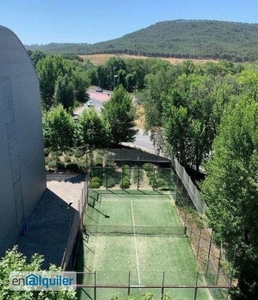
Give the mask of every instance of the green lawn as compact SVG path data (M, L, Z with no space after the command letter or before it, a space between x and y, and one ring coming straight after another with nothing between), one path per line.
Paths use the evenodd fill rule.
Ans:
M195 285L198 268L195 257L187 237L182 235L164 235L156 229L154 235L133 234L139 226L146 227L147 232L149 226L155 228L176 227L182 229L183 225L176 212L174 204L169 195L153 192L149 194L142 192L132 192L114 191L110 192L106 191L91 192L91 203L95 207L88 207L86 218L86 228L90 228L89 236L85 235L80 250L77 271L96 272L97 284L108 285L127 285L129 271L131 285L137 286L131 289L131 293L138 295L145 293L146 289L139 289L138 285L161 285L163 273L165 271L165 285ZM119 294L119 299L126 299L127 289L97 289L97 300L108 300L116 290ZM179 300L194 299L194 290L180 289L172 289L169 294ZM119 228L127 233L127 227L130 234L96 234L96 231L110 231L105 228ZM93 299L94 290L84 288L79 291L80 299ZM212 299L207 291L198 291L198 300L207 300ZM81 282L90 284L94 283L94 275L89 274L82 277ZM160 299L160 290L151 289L155 299ZM205 284L200 277L199 284Z

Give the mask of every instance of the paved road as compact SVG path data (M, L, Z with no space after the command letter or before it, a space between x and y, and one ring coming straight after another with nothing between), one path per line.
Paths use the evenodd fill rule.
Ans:
M123 143L125 144L132 147L138 147L150 152L155 153L155 149L152 142L150 140L150 135L145 135L142 129L139 129L138 134L137 132L136 138L134 143ZM97 92L91 89L87 91L90 97L90 101L92 101L93 105L97 111L100 111L103 104L103 102L107 101L110 97L111 92L107 91L102 92L104 93ZM87 104L87 103L82 107L76 109L75 113L76 115L80 115L84 109L88 109Z
M150 141L150 137L149 133L148 135L144 134L144 131L141 129L139 129L138 134L137 132L136 138L133 144L134 146L142 148L143 150L150 151L153 153L155 153L155 149L152 142Z

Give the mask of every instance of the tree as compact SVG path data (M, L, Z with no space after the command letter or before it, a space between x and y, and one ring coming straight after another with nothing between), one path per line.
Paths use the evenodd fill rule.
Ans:
M163 107L166 107L166 98L169 93L174 76L174 72L173 67L167 70L167 66L162 63L163 62L157 63L152 67L154 73L146 76L146 88L142 95L145 114L145 130L151 132L151 138L155 146L162 149L163 145L162 129L163 127ZM157 67L157 71L155 71Z
M36 299L41 300L45 299L54 300L73 300L77 299L76 292L72 290L66 291L42 291L38 292L28 291L11 291L9 288L9 278L10 272L15 271L19 272L20 271L24 272L27 271L41 271L42 264L44 260L43 256L38 254L34 254L31 258L29 262L27 262L26 257L22 253L18 252L17 246L12 249L7 251L4 257L1 258L0 263L0 299L7 299L24 300L22 299L32 300ZM49 271L56 272L61 272L62 270L54 265L50 265Z
M40 60L45 58L46 56L46 54L44 52L36 50L37 51L34 51L28 50L28 53L35 68L37 64Z
M87 94L86 91L89 86L89 79L84 73L79 71L75 71L73 75L74 79L73 77L75 92L75 96L76 100L82 103L85 103L89 98L88 92Z
M39 75L40 88L41 98L43 106L46 109L50 109L52 105L53 106L54 102L53 95L54 95L55 87L55 83L57 78L56 74L56 70L53 58L50 56L48 56L38 62L37 67L38 77Z
M70 114L68 114L61 104L56 107L52 108L47 112L43 116L43 133L45 145L46 147L50 147L53 151L65 151L69 147L73 145L74 122Z
M56 105L61 104L62 104L64 108L68 111L72 111L72 110L74 106L74 85L70 77L69 79L68 75L65 75L65 76L57 78L55 86L55 91L54 95L55 103Z
M101 148L109 146L109 127L101 115L100 117L94 108L88 110L84 110L79 119L76 128L76 132L78 144L90 148Z
M258 155L257 151L258 147L258 103L253 100L241 100L232 111L228 111L223 119L219 129L219 134L214 141L213 154L211 159L206 167L208 174L202 185L202 197L208 202L208 210L207 215L210 225L215 231L217 236L217 240L224 242L229 257L233 256L233 252L236 250L235 266L237 274L239 290L234 299L258 299L258 200Z
M121 142L132 142L135 140L135 136L138 131L135 127L135 123L134 123L136 116L136 111L131 98L124 88L122 86L118 86L114 91L112 95L110 100L103 105L102 112L104 119L108 122L110 127L111 140L116 146Z
M63 81L68 84L69 88L66 88L70 90L72 85L72 89L75 90L73 76L72 63L70 60L66 59L59 55L52 56L48 55L37 63L37 70L39 78L40 86L41 98L43 107L47 110L51 108L55 103L55 94L57 87L57 80L59 81L58 85L59 87L60 93L65 89L60 87L63 86Z

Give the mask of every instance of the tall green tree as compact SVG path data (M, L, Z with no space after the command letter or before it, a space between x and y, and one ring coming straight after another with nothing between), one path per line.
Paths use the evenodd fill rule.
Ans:
M42 264L44 260L43 256L36 254L33 255L29 262L27 259L22 253L18 252L17 246L12 249L7 251L0 261L0 299L6 299L25 300L23 299L32 300L37 299L41 300L45 299L54 300L73 300L77 299L76 292L72 290L66 291L11 291L9 288L9 276L12 271L20 272L29 271L42 271ZM61 272L61 268L59 268L52 264L48 271L55 272Z
M110 100L103 105L102 112L104 119L109 123L110 129L111 138L111 142L117 145L121 142L132 142L135 140L135 136L138 131L135 127L136 111L135 107L132 100L130 96L122 86L118 86L114 91L112 95Z
M55 92L57 88L57 84L60 92L64 90L70 90L72 85L75 91L74 71L72 67L73 62L71 60L63 58L61 55L57 55L53 56L49 55L39 61L36 66L39 78L41 98L43 107L47 110L51 108L55 103ZM64 80L68 86L66 89L62 87Z
M75 96L76 100L81 103L85 103L89 98L89 96L87 92L86 92L89 86L89 80L88 76L84 72L77 70L76 70L73 75L74 88Z
M143 103L145 114L145 131L151 131L151 139L156 148L163 148L163 135L162 133L164 124L163 123L163 112L166 107L167 99L167 95L169 94L174 78L174 68L169 68L160 61L160 63L156 63L152 68L154 72L153 74L148 74L145 79L146 83L146 89L142 92L141 97L143 99Z
M214 142L212 158L207 166L208 175L202 185L202 197L208 202L208 210L207 215L209 223L216 233L218 240L224 242L230 258L235 250L236 252L235 267L238 280L238 292L235 294L234 299L244 299L249 300L258 298L258 191L258 103L253 100L242 100L237 104L233 110L228 112L223 119L219 129L219 134Z
M84 110L80 116L77 125L76 123L76 128L77 144L81 146L92 149L93 148L101 148L109 146L109 137L110 139L109 132L109 125L104 120L102 116L98 114L94 108L88 110Z
M37 70L39 78L41 98L43 106L46 109L50 109L51 106L53 106L54 102L55 83L57 78L56 69L54 61L52 56L48 56L38 62L37 66Z
M212 97L213 83L208 77L194 74L187 75L183 74L178 77L170 92L163 100L162 105L162 123L164 136L168 146L179 160L182 165L194 167L198 171L201 164L204 158L207 158L211 149L212 142L215 136L216 132L218 118L217 114L221 113L221 110L214 109L218 101Z
M47 55L43 52L38 50L34 51L28 50L28 53L35 68L37 64L40 60L45 58L46 56Z
M53 107L48 111L44 113L43 118L43 133L45 145L46 147L50 147L53 151L64 151L73 145L74 127L74 122L70 114L66 112L62 105L58 105L57 107Z
M56 105L61 104L62 104L64 108L68 111L72 111L72 110L74 106L75 93L74 90L74 83L72 82L70 77L67 76L69 75L66 75L62 77L58 77L56 81L55 88L54 98L55 102Z

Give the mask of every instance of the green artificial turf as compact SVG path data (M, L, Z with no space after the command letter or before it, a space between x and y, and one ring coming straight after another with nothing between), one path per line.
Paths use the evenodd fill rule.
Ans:
M147 292L152 292L155 299L160 299L162 289L139 289L139 285L150 286L161 286L163 280L165 285L195 286L198 267L195 257L187 237L183 235L162 235L162 228L170 227L182 229L183 225L176 211L174 204L169 195L152 192L147 193L138 191L134 192L115 191L109 192L105 190L91 193L91 206L88 207L86 215L86 226L92 230L85 235L80 249L77 270L90 273L79 278L81 283L94 284L94 272L96 272L96 281L98 285L117 285L128 286L130 272L131 293L138 296ZM109 300L116 291L119 295L118 299L125 299L129 289L112 288L108 289L97 288L97 300ZM166 290L173 299L182 300L194 299L195 289L170 289ZM80 299L94 299L94 288L81 288L78 293ZM154 235L134 234L138 226L146 227L148 233L148 227L158 228ZM212 299L208 290L198 290L197 300L207 300ZM121 228L127 232L126 227L131 234L107 234L108 228ZM205 285L201 275L198 280L198 285Z

